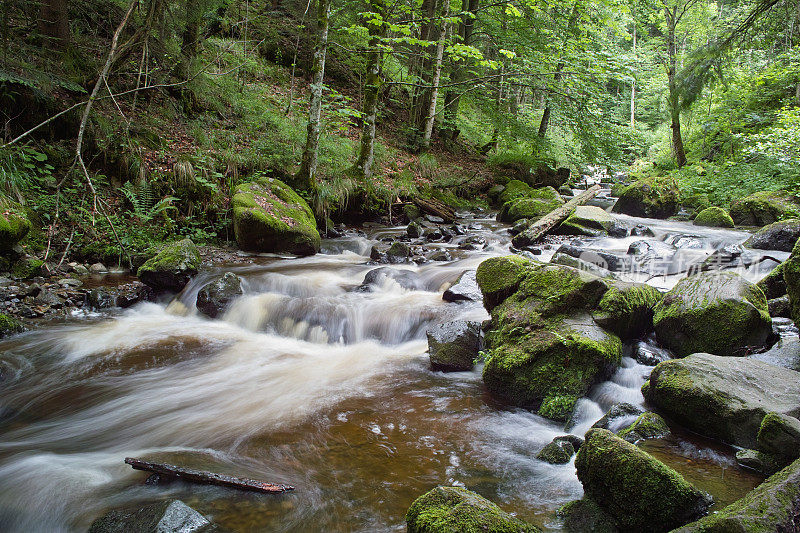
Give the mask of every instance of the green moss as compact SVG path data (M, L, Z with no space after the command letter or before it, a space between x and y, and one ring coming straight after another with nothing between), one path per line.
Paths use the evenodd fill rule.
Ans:
M618 529L616 523L613 518L606 513L598 504L589 498L570 502L561 507L556 514L563 519L563 529L569 533L617 533Z
M790 301L792 318L796 324L800 324L800 241L797 242L788 260L782 263L784 280Z
M202 261L199 251L193 242L188 238L163 246L159 253L145 262L137 271L137 276L145 283L158 290L179 292L187 284L190 278L198 273Z
M506 184L505 188L498 196L498 203L501 205L505 204L514 200L529 196L533 190L530 186L523 182L518 180L511 180Z
M644 284L634 284L619 282L615 282L603 296L593 314L596 321L603 327L613 332L625 340L643 337L652 331L655 306L663 299L663 294L651 286Z
M38 259L32 258L22 258L14 263L11 268L11 274L18 279L28 279L41 274L41 269L44 264L44 262Z
M23 324L14 318L8 315L0 313L0 338L17 333L23 332L26 329Z
M784 276L785 263L781 263L756 284L764 293L767 300L779 298L787 294L787 288Z
M757 437L758 444L761 450L774 456L783 466L796 459L800 458L800 421L796 418L771 412L763 418Z
M21 205L4 197L0 197L0 252L8 252L26 236L31 229L31 224L26 215Z
M780 220L800 217L800 208L797 204L796 198L790 193L786 191L760 191L741 199L732 202L730 213L733 220L737 225L754 226L764 226Z
M586 433L584 445L579 450L575 461L578 477L583 484L585 495L595 501L618 522L622 530L639 531L668 531L704 514L709 504L706 496L690 484L677 472L640 449L604 429L592 429Z
M673 179L668 177L652 177L639 180L628 186L622 191L618 200L613 209L617 213L622 213L634 216L654 218L667 218L677 213L680 205L680 193L677 182Z
M535 267L535 263L518 255L508 256L488 259L480 264L476 273L476 279L484 297L484 305L489 311L513 293L518 287L526 272Z
M647 412L639 416L633 424L618 433L618 436L629 442L635 442L646 439L663 438L670 434L670 428L662 417L655 413Z
M694 221L694 225L699 226L713 227L730 228L734 228L734 222L730 215L724 209L717 207L710 207L701 211L696 217Z
M559 394L546 397L542 402L537 412L541 416L554 420L568 420L574 409L575 405L580 397L577 395L569 395Z
M563 205L564 201L555 189L551 187L544 187L536 189L517 187L510 195L511 199L503 203L502 207L497 217L499 221L511 223L524 219L532 219L537 220L551 211Z
M488 500L473 492L459 487L438 487L416 499L410 507L406 515L407 529L408 533L449 533L453 532L466 533L530 533L539 532L538 528L513 517Z
M579 206L575 210L557 229L557 234L592 236L600 236L608 233L615 223L614 218L601 208L593 206Z
M554 440L546 445L537 455L536 458L545 462L552 464L567 464L575 453L573 445L569 442L565 440Z

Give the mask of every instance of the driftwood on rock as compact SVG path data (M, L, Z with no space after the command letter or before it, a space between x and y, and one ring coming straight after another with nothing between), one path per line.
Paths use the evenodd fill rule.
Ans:
M557 208L530 225L527 229L515 236L512 240L513 247L522 248L533 244L570 216L575 210L579 206L587 202L596 196L602 189L600 185L596 185L579 194L563 205Z
M448 223L453 223L456 219L455 211L444 203L434 199L423 199L415 198L413 201L422 211L430 215L439 217Z
M180 479L189 482L214 485L256 492L276 494L294 490L292 486L268 483L260 481L181 467L169 464L148 462L133 458L126 458L124 462L137 470L152 472L161 476Z

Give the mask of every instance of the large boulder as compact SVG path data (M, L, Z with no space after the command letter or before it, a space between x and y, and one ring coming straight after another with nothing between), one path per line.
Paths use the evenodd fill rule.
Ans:
M138 508L111 511L94 521L89 529L89 533L197 533L215 531L214 526L202 515L179 500L158 502Z
M0 197L0 253L8 253L25 237L32 227L21 205L4 197Z
M680 207L680 192L674 179L663 177L653 177L636 181L623 190L612 211L638 217L657 218L667 218L677 213Z
M798 531L798 511L800 507L800 461L799 459L770 478L736 502L698 521L676 530L675 533L789 533Z
M490 393L502 400L517 406L536 408L540 415L556 420L566 420L580 397L586 394L591 385L605 377L618 365L621 359L621 343L618 337L603 330L592 318L591 312L608 289L608 282L593 275L565 266L529 262L520 264L506 276L483 276L482 271L488 260L478 268L478 281L493 318L485 339L489 350L483 372L483 379Z
M781 220L793 218L800 218L800 207L792 193L785 191L762 191L732 202L730 212L731 217L737 225L754 226L764 226Z
M509 201L504 204L497 216L498 221L510 223L525 219L532 220L537 220L565 203L557 191L551 187L545 187L537 189L528 189L524 196L519 197Z
M525 274L535 267L535 263L518 255L512 255L501 257L491 258L481 263L476 272L476 279L483 296L485 309L490 312L496 306L516 291Z
M502 205L524 197L528 196L532 189L527 183L516 179L508 182L503 190L498 194L498 203Z
M706 352L721 355L745 355L750 351L764 348L771 337L772 327L766 298L761 290L738 274L730 272L705 272L683 279L671 290L655 308L654 325L659 342L671 350L680 358L693 353Z
M138 270L137 274L141 281L157 291L163 291L180 292L188 283L191 278L198 273L201 263L201 257L199 251L193 242L188 238L164 246L157 255L144 263Z
M697 226L728 228L734 228L734 222L728 212L719 207L709 207L699 212L695 218L693 223Z
M724 357L707 354L695 354L688 357L662 362L654 368L648 382L643 386L642 391L647 401L667 416L682 425L700 434L746 448L759 448L758 436L765 418L770 412L795 418L800 417L800 373L750 358Z
M413 502L406 515L407 529L408 533L534 533L540 530L534 526L526 523L506 513L495 504L479 495L464 488L440 486L419 497Z
M575 463L579 480L583 484L585 495L613 517L622 531L640 531L665 532L704 516L710 504L710 498L686 481L680 474L632 444L603 429L591 429L586 434L584 444L578 452Z
M304 199L287 185L279 180L272 178L242 184L236 187L232 201L234 230L238 246L244 250L258 252L289 253L300 255L310 255L319 251L321 240L312 211Z
M578 206L575 210L557 229L556 233L566 235L595 236L607 235L615 226L616 222L615 218L600 207L592 206Z
M454 371L466 371L471 370L480 349L480 323L460 320L434 325L427 333L430 360L433 370Z
M800 422L797 418L772 412L766 415L762 421L757 437L758 444L760 449L775 459L777 463L783 465L800 458Z
M593 313L594 318L599 325L611 331L624 340L643 338L653 330L653 319L655 306L662 300L663 296L661 292L649 285L637 283L628 283L619 281L612 283Z
M203 287L198 294L196 305L197 309L204 314L212 318L215 318L226 309L230 302L243 294L242 281L239 277L231 272L227 272L222 276Z
M745 246L756 249L767 250L775 250L791 252L800 237L800 219L789 219L770 224L762 228L751 236L744 244Z

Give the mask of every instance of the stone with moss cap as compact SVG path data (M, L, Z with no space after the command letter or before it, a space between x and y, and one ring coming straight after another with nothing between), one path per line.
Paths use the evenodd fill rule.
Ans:
M770 272L756 284L764 293L766 298L769 300L775 299L787 295L787 291L786 282L784 278L784 273L785 263L781 263Z
M793 463L768 479L741 499L717 512L677 530L672 533L768 533L797 531L797 519L800 506L800 459Z
M527 196L533 189L527 184L519 180L512 180L507 183L505 187L498 195L498 202L501 206L507 203Z
M655 306L663 299L663 294L652 286L644 284L615 281L610 286L609 290L604 294L597 307L593 312L593 316L599 325L611 331L623 339L627 340L644 337L653 330L653 319Z
M795 196L787 191L760 191L731 203L730 215L737 225L752 226L764 226L782 220L792 218L800 218L800 207Z
M786 219L770 224L762 228L753 234L743 245L755 249L768 250L775 250L791 252L800 237L800 219Z
M694 225L699 226L711 227L730 228L734 228L734 222L727 211L719 207L709 207L699 212L694 221Z
M620 431L617 435L628 442L635 443L641 440L663 438L669 435L671 432L669 427L664 419L656 413L647 412L640 415L632 425Z
M622 531L640 531L665 532L704 516L711 502L709 497L690 484L677 472L632 444L603 429L591 429L586 433L585 442L579 451L575 461L578 477L584 488L585 495L593 500L618 523Z
M655 308L654 325L659 342L671 350L680 358L693 353L706 352L718 355L746 355L753 350L763 349L769 343L772 334L771 319L766 298L761 290L738 274L730 272L705 272L683 279L671 290Z
M653 218L667 218L677 213L680 206L680 193L677 183L674 179L666 177L652 177L639 180L628 186L621 192L618 200L613 209L613 213L620 213L633 216Z
M0 197L0 253L7 253L25 237L31 228L31 224L21 205L4 197Z
M603 209L595 206L578 206L570 216L555 229L554 233L563 235L598 236L607 235L610 230L615 226L616 222L615 218Z
M768 413L762 421L757 437L759 447L762 451L771 455L782 467L800 457L800 422L797 418L778 413Z
M246 251L281 253L291 253L297 255L311 255L319 251L321 240L312 211L304 199L282 181L272 178L267 178L242 184L236 188L232 202L235 235L239 247Z
M642 389L645 399L659 411L678 423L700 434L738 446L754 449L758 447L757 437L765 416L770 413L776 413L796 418L800 417L800 373L750 358L724 357L707 354L694 354L689 357L662 362L653 369L649 380Z
M408 533L535 533L541 531L536 527L522 521L505 512L495 504L476 493L463 488L439 486L419 497L413 502L406 515L407 529Z
M491 258L481 263L476 272L476 279L484 298L484 305L488 312L516 291L526 272L535 267L538 264L518 255L511 255L502 257Z
M0 338L19 333L24 332L26 329L24 325L16 319L6 314L0 313Z
M157 291L163 291L180 292L188 283L191 278L198 273L201 263L200 254L195 244L188 238L164 246L157 255L144 263L138 270L137 274L141 281Z
M513 223L525 219L537 220L548 213L564 204L563 200L556 190L551 187L545 187L537 189L532 189L528 188L524 195L505 202L497 216L497 220L509 223Z

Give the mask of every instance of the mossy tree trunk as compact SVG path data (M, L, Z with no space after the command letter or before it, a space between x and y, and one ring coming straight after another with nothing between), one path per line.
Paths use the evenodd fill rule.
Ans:
M38 24L38 28L44 39L44 47L51 51L64 51L69 44L71 40L69 25L68 8L68 0L41 0Z
M382 84L381 75L383 56L381 45L387 31L386 16L386 5L385 0L370 0L373 11L365 16L362 22L368 29L370 37L364 97L363 112L364 117L360 153L356 166L357 174L366 181L371 180L374 157L374 149L380 88Z
M331 0L317 0L317 41L314 49L309 117L306 143L302 158L301 166L296 179L298 185L307 190L316 190L316 175L318 163L318 155L321 130L321 116L325 63L328 44L329 22Z
M683 167L686 163L686 158L681 129L680 118L681 104L677 78L678 58L676 31L678 25L682 17L696 0L689 0L685 2L679 2L673 5L664 4L664 12L667 28L667 34L666 38L667 52L666 68L668 80L668 104L670 113L672 136L672 144L678 168Z
M184 7L184 27L181 33L181 55L177 68L178 76L183 79L189 77L189 67L192 61L197 56L200 33L200 27L202 16L202 0L185 0Z

